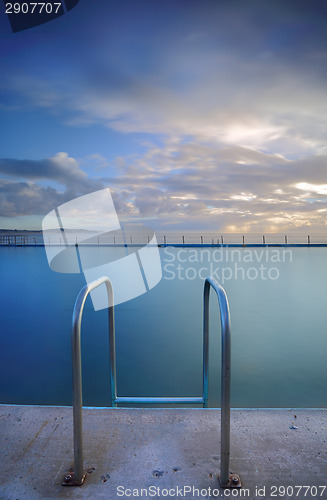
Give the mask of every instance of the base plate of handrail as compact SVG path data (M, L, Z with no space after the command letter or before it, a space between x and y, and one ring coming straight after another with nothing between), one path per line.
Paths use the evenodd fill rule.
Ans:
M232 472L229 477L229 482L226 484L221 483L220 475L219 478L219 483L222 488L241 488L241 480L239 475L237 474L233 474Z
M83 475L81 480L80 481L76 481L74 476L74 472L73 469L70 469L65 476L62 482L62 485L65 486L79 486L83 485L84 482L86 477L86 474Z

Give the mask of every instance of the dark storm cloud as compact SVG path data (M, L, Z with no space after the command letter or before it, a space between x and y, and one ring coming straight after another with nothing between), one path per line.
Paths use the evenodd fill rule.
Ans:
M12 217L24 215L31 215L43 213L45 214L52 209L62 203L65 199L65 195L50 187L42 187L35 184L24 182L17 182L0 179L0 216L7 217Z
M19 215L44 214L59 205L74 198L103 188L103 183L90 178L81 170L76 161L65 153L59 153L53 157L41 160L0 159L0 216L12 217ZM62 185L62 189L56 189L50 186L44 186L41 181L51 181Z

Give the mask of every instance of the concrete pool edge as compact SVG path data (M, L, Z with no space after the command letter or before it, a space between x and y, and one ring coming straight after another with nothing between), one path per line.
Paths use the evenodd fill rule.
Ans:
M115 408L108 406L83 406L83 410L110 410L125 409L129 410L133 409L150 410L179 410L177 409L185 410L189 409L196 410L209 411L213 411L217 410L220 411L220 407L200 408L195 408L175 407L165 408L161 407L153 408L148 406L140 407L136 407L120 406ZM327 411L327 406L325 407L231 407L230 409L234 411L279 411L277 410L286 411L284 410L293 411L305 410L312 411ZM73 406L69 405L27 404L0 403L0 411L2 407L34 408L68 408L72 410Z
M220 464L220 410L214 409L207 410L198 408L184 409L119 408L115 409L86 407L83 411L84 429L84 457L85 469L89 471L84 487L66 488L61 486L62 477L73 463L72 407L0 405L0 428L2 484L0 488L0 498L29 500L65 498L119 498L117 487L132 488L181 488L188 486L203 489L215 488L220 491L217 478ZM327 453L327 409L232 409L231 414L231 470L241 475L243 492L250 491L246 498L258 498L256 492L265 490L265 495L259 498L269 498L272 487L322 486L326 483ZM189 492L184 498L199 498L194 492Z
M205 243L201 244L197 243L159 243L154 245L148 244L149 247L160 247L164 248L168 247L185 248L230 248L228 247L246 248L261 247L259 248L282 247L327 247L327 243L250 243L226 243L222 244L212 243ZM108 244L104 243L96 244L88 244L78 243L70 245L71 246L96 247L111 247L115 248L124 247L137 247L141 248L145 244L132 243L134 244ZM0 243L0 248L3 247L43 247L48 246L43 243L28 243L24 244L14 243L9 244L5 243ZM50 247L56 247L65 248L65 244L51 244Z

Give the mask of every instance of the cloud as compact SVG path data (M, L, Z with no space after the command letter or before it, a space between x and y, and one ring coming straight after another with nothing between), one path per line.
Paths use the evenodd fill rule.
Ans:
M149 144L144 155L117 158L116 168L111 167L111 177L90 178L81 169L77 161L64 153L59 153L54 157L38 161L0 160L0 174L7 177L0 180L0 215L10 217L33 214L45 214L55 207L78 196L101 189L106 186L110 188L118 215L122 222L146 222L162 228L199 229L228 231L235 228L249 232L300 229L310 228L316 230L326 227L325 209L327 204L326 177L327 156L314 156L310 158L289 160L279 154L272 154L239 146L217 148L216 144L189 142L171 139L161 146ZM105 157L94 154L85 160L96 159L104 166L96 172L103 174L107 166Z
M165 17L153 14L153 19L142 18L143 31L131 16L114 9L106 23L98 22L96 35L85 38L79 38L64 52L59 42L58 53L62 59L44 67L44 77L38 72L33 76L28 68L10 71L11 78L4 77L2 84L25 101L59 116L64 124L75 127L99 124L125 134L139 132L183 137L191 136L197 141L215 140L218 145L243 145L285 155L292 158L314 153L326 153L327 103L326 95L327 79L327 42L323 17L326 7L316 2L277 2L263 4L259 1L241 2L214 2L207 0L204 4L189 3L187 11L169 4L175 16L169 30L163 21L168 15L163 2L159 2L157 8ZM78 54L85 50L88 56L86 64L77 57L74 66L70 64L79 44ZM53 70L61 67L60 79Z
M0 216L12 217L22 215L44 214L59 205L74 198L100 189L104 187L103 183L97 180L91 179L80 168L76 160L69 157L67 153L57 153L55 156L41 160L0 159ZM48 184L53 182L59 187L54 188Z
M34 215L42 213L46 213L62 202L65 198L63 194L50 187L42 187L32 183L11 181L5 180L0 180L0 216L5 217L14 217L22 215Z
M325 213L327 102L327 41L325 24L327 3L297 0L266 2L255 0L244 2L229 0L200 2L189 0L187 10L177 2L167 1L142 2L143 11L133 2L128 2L130 9L122 9L118 3L105 2L108 15L92 23L93 10L74 27L74 36L63 32L63 37L50 35L44 46L36 39L25 45L17 39L14 58L4 58L0 87L7 105L24 121L31 111L42 121L48 114L65 127L65 137L71 133L71 127L87 127L90 135L90 150L82 165L97 165L90 179L77 160L62 152L40 161L8 159L0 160L1 192L1 209L4 214L46 213L49 208L107 185L111 188L118 212L125 218L136 221L143 218L157 223L192 227L270 229L285 227L326 227ZM149 142L144 153L131 156L122 154L114 163L106 160L106 145L99 155L92 155L92 141L100 125L125 135L132 134L133 148L138 133L147 134Z
M282 227L296 229L312 226L316 229L326 227L325 210L327 204L326 181L327 156L314 156L305 159L289 160L281 156L241 147L232 147L218 148L214 145L176 142L172 144L169 140L166 146L150 148L144 156L119 165L121 176L101 179L111 186L116 195L121 189L124 194L124 203L130 207L129 216L133 219L150 219L164 225L177 225L197 229L213 227L228 228L232 227L245 228L249 231L274 230Z
M107 90L102 90L94 83L88 86L81 83L74 86L74 92L61 92L61 103L49 104L48 109L62 114L62 121L69 126L88 126L99 124L125 134L142 132L146 134L184 137L191 136L198 141L214 140L218 145L239 145L259 148L293 157L320 152L326 152L325 131L327 126L326 81L321 81L316 75L304 76L301 71L291 70L276 63L273 72L270 61L265 61L260 65L261 73L257 75L253 68L235 59L222 75L218 66L209 76L205 74L189 84L187 90L175 88L167 83L155 78L136 77L124 86L111 90L110 79L103 78L101 85ZM33 101L36 106L45 101L48 95L57 90L49 88L42 100L42 92L37 92L37 99ZM173 67L181 68L183 55L180 61L177 57ZM28 94L27 85L21 89ZM100 74L93 77L96 81L100 79Z

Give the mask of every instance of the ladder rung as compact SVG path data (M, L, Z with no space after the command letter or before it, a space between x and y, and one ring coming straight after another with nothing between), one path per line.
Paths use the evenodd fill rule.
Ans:
M115 400L116 403L143 404L167 404L171 403L188 404L203 404L205 400L201 397L144 397L116 397Z

